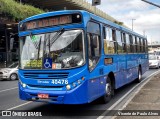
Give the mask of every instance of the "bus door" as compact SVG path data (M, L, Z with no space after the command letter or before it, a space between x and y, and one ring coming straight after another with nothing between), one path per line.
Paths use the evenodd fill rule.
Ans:
M90 78L88 84L88 89L89 101L91 101L95 99L101 95L100 92L100 79L102 78L103 74L103 69L102 60L101 62L102 58L100 57L101 55L101 47L100 43L101 45L100 38L100 28L99 24L93 22L89 22L87 26L87 30L88 34L87 32L88 48L88 62L90 74Z

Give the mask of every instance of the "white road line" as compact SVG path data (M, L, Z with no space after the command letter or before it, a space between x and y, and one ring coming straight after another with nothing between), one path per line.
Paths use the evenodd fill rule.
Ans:
M34 101L30 101L25 103L24 103L20 105L18 105L14 107L12 107L6 110L12 110L23 106L29 104L33 102Z
M147 79L158 73L160 70L159 70L154 73L150 75L144 79L138 84L131 89L122 97L110 107L108 109L107 108L105 112L100 115L97 119L103 119L107 113L109 109L110 110L113 110L116 106L117 105L128 95L135 89L145 81L147 80L145 79ZM139 87L142 88L142 87L143 86ZM149 80L148 79L148 81L149 81ZM140 89L139 88L139 90L140 90ZM129 100L130 100L130 99L129 98ZM127 103L128 103L128 102L127 101ZM125 105L126 105L126 104L125 103Z
M19 88L17 87L13 87L13 88L2 90L1 89L0 93L3 92L15 89Z

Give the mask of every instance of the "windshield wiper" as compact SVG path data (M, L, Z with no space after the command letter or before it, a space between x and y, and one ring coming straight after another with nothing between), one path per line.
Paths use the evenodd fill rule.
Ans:
M51 40L49 36L49 41L47 45L47 46L51 47L56 40L63 34L64 30L64 28L61 29L56 33L52 39Z
M42 36L41 36L39 41L38 50L38 54L37 61L39 58L39 54L41 43Z
M49 37L52 35L49 34L48 42L47 45L49 49L49 55L50 53L50 48L54 43L64 32L64 28L61 29L56 33L52 39Z
M40 38L38 48L38 53L37 60L37 64L36 64L38 68L38 65L39 55L41 43L42 36L40 36Z

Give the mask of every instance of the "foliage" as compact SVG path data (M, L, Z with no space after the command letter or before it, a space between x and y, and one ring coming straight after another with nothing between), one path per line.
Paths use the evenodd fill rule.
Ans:
M36 8L30 5L27 5L21 4L13 0L0 0L0 13L8 15L13 21L18 21L24 19L33 15L40 14L40 13L44 13L44 11L38 8Z
M123 26L123 22L115 21L113 22L119 25Z

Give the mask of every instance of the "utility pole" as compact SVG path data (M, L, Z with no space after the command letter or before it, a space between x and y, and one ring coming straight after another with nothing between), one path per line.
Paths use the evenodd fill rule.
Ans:
M142 1L152 5L157 7L160 8L160 5L158 5L154 3L150 2L146 0L140 0Z

